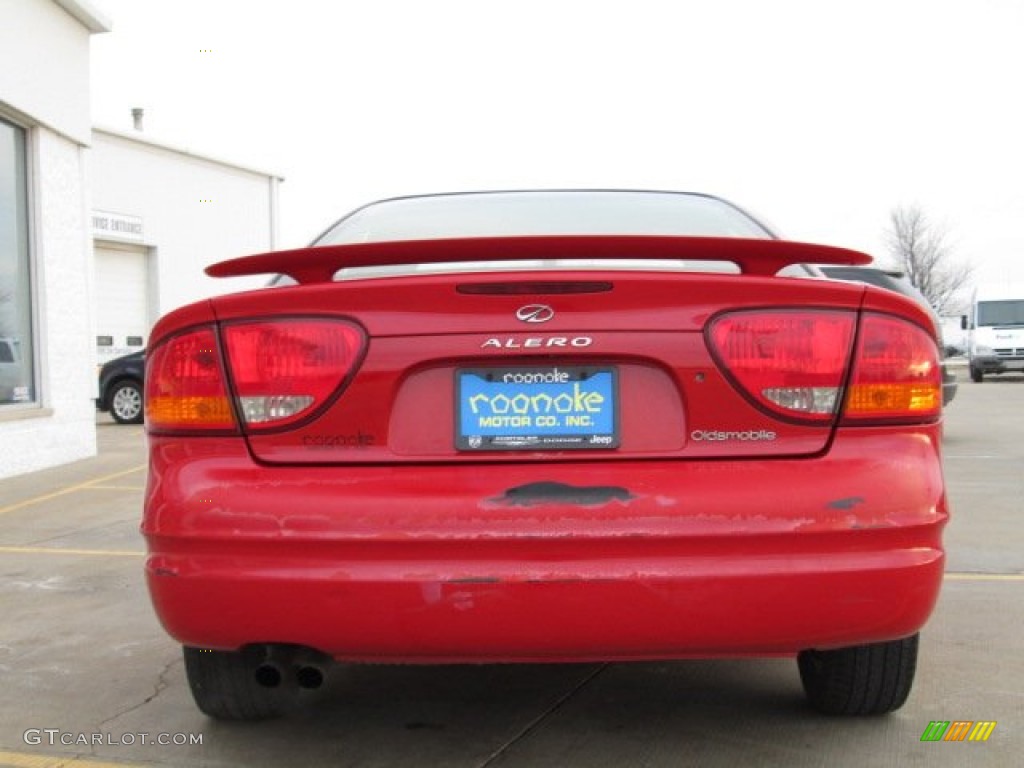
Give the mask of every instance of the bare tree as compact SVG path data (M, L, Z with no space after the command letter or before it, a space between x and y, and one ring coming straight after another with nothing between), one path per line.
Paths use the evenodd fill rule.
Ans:
M914 286L918 288L940 315L948 314L956 309L958 302L957 294L967 286L973 272L973 265L957 261L948 240L946 231L932 223L919 206L897 206L891 211L889 225L886 231L886 243L890 256Z

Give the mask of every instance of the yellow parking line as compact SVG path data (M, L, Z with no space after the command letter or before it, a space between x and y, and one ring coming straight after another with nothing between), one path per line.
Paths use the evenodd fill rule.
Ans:
M146 554L141 551L119 550L101 550L43 547L0 546L0 554L33 554L66 555L100 556L119 557L142 557Z
M136 467L96 478L86 482L67 487L57 491L21 501L4 507L0 507L0 515L66 495L131 474L144 470L147 466L143 464Z
M104 762L92 760L87 760L72 756L37 755L33 754L6 752L0 751L0 766L15 768L142 768L136 764L132 764L120 762Z
M945 579L952 581L975 581L988 582L1011 581L1024 581L1024 574L1020 573L977 573L955 572L950 572L945 574Z
M142 486L105 485L89 485L81 490L101 490L128 491L141 492L146 489Z

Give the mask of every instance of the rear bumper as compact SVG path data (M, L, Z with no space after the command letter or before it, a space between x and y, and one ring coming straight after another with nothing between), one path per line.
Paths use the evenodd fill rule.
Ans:
M156 612L171 635L184 644L229 649L260 641L306 645L341 659L368 661L515 661L625 659L777 654L893 639L914 633L925 623L936 601L944 569L940 535L947 518L936 425L918 431L871 429L841 431L827 456L817 458L702 462L629 462L396 467L265 467L252 464L240 440L153 438L143 531L150 547L145 569Z
M977 357L971 360L971 364L978 369L985 373L1001 373L1011 371L1024 371L1024 358Z

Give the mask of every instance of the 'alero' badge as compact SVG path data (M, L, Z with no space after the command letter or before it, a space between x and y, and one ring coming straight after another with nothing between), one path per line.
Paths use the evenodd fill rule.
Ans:
M547 322L553 318L555 314L554 310L548 305L533 304L524 306L518 309L515 316L521 321L535 324Z

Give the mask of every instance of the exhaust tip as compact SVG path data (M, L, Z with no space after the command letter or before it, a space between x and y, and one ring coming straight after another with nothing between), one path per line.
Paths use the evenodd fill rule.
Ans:
M298 668L296 672L296 679L300 687L304 689L316 689L322 687L324 680L324 672L318 667L306 665Z
M275 688L281 685L282 677L281 670L275 665L265 663L257 667L255 671L255 680L261 686L267 688Z

